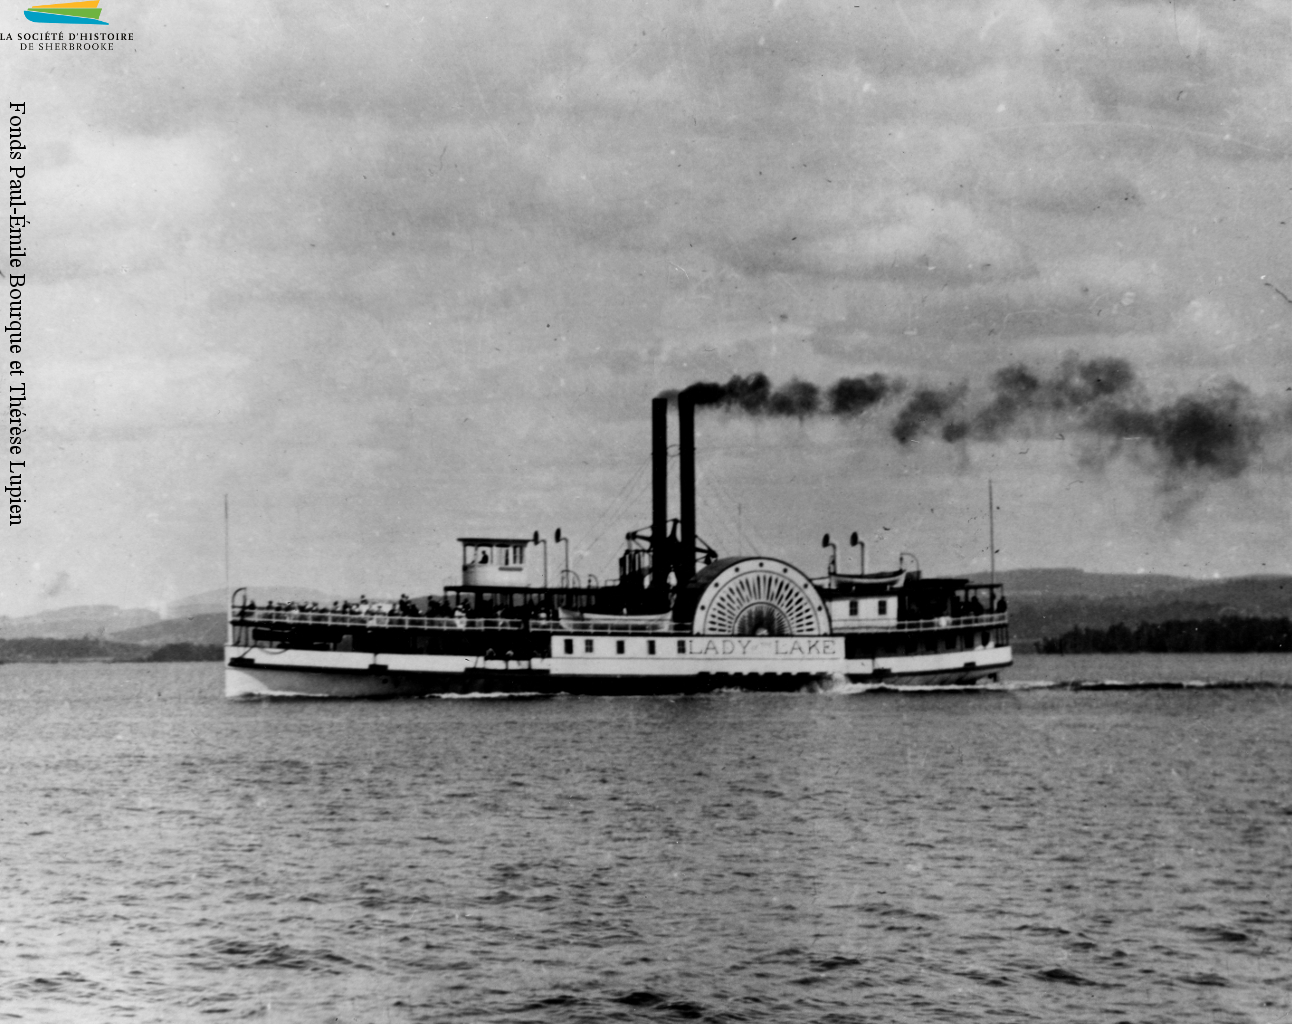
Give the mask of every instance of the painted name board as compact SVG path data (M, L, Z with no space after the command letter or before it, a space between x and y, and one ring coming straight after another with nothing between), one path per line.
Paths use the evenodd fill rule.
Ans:
M839 658L839 638L819 637L760 637L738 638L711 638L697 637L687 641L687 654L702 657L786 658Z

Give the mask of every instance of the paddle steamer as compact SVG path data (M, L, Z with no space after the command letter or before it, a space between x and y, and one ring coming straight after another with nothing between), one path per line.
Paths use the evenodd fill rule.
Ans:
M1000 584L923 576L913 556L903 555L896 570L867 573L863 543L859 573L842 573L832 555L826 575L814 578L779 558L760 555L721 557L695 534L694 403L684 391L676 399L679 440L679 515L668 518L667 461L670 399L655 399L652 411L653 516L650 527L628 534L616 580L582 582L565 573L553 588L535 556L540 537L461 537L462 583L415 600L324 609L289 605L257 607L242 588L232 597L226 652L226 696L231 697L383 698L457 694L580 694L625 695L692 693L721 689L790 690L858 684L905 686L967 686L991 677L1012 663L1005 599ZM822 545L838 553L827 534Z

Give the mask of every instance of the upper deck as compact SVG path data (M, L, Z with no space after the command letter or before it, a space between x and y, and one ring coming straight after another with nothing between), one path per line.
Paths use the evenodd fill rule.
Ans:
M587 619L536 618L525 616L423 616L390 614L385 612L351 613L320 610L270 609L251 606L235 606L231 609L230 626L236 629L261 628L281 632L300 627L310 627L347 632L374 630L391 630L425 632L518 632L615 635L632 634L659 634L692 635L692 623L657 619L645 621L631 617ZM956 616L941 616L929 619L864 622L833 630L836 634L857 633L908 633L951 629L1000 627L1009 625L1007 612Z

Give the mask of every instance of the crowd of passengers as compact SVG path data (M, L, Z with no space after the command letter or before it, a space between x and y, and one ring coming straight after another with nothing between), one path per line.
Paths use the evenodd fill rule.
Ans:
M993 598L990 594L985 605L978 594L974 593L967 601L959 594L951 597L949 604L930 604L923 607L915 606L910 609L909 618L934 618L945 615L955 618L1004 613L1008 608L1006 600L1003 594Z
M548 619L548 613L544 608L534 612L527 609L481 607L478 611L454 605L446 600L427 597L424 608L406 594L401 594L397 601L373 601L362 594L357 601L339 600L327 604L315 601L265 601L259 610L282 613L355 615L366 616L377 615L416 618L449 618L518 616ZM250 617L258 608L256 602L249 601L240 608L240 617Z
M546 609L538 609L482 606L477 610L456 606L446 600L427 597L424 609L405 593L396 601L372 601L362 594L357 601L337 600L328 605L315 601L266 601L262 607L265 611L309 614L378 615L417 618L513 617L547 619L550 615ZM1007 602L1002 594L993 601L990 595L986 607L975 593L967 602L957 595L952 598L950 607L919 609L912 609L914 618L935 617L948 614L955 618L1007 612ZM257 608L255 601L248 601L240 610L240 617L249 617Z

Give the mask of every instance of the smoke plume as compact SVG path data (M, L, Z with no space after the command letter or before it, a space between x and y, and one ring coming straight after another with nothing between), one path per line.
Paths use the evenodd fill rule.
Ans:
M865 377L841 378L828 390L832 414L846 416L857 415L888 398L903 391L906 385L900 379L888 378L879 373L873 373Z
M840 379L823 393L817 385L796 378L776 389L764 373L753 373L746 376L735 375L725 384L713 382L697 382L684 390L696 407L715 407L757 415L806 417L820 413L844 416L858 415L903 390L904 382L875 373L862 377ZM676 399L678 392L665 392L664 397Z
M1235 381L1190 393L1164 404L1153 404L1132 364L1121 358L1081 359L1071 353L1048 373L1019 362L1000 369L992 376L988 392L977 400L965 383L942 387L916 386L894 414L888 431L903 446L933 435L948 443L991 443L1057 433L1089 441L1086 457L1101 461L1123 453L1150 458L1167 484L1194 480L1237 478L1261 455L1267 438L1277 429L1287 432L1292 423L1267 415L1247 388ZM860 416L906 393L906 382L879 373L842 379L825 389L796 378L776 388L764 373L734 376L726 383L698 382L684 390L696 405L761 416Z
M964 415L958 414L967 390L963 385L940 392L922 388L899 413L891 432L902 445L936 429L947 443L968 440L990 442L1035 436L1043 432L1073 432L1110 445L1111 455L1131 446L1145 447L1157 457L1161 469L1174 478L1199 474L1231 479L1245 472L1260 452L1269 427L1249 390L1232 380L1213 390L1198 391L1156 408L1149 400L1131 364L1121 359L1080 360L1069 355L1048 378L1021 363L1006 367L994 374L990 400Z
M961 403L968 389L962 384L939 390L925 387L917 389L899 412L891 427L891 433L901 444L906 445L944 421L947 415ZM946 440L954 440L947 433L952 425L947 423L943 431Z
M1015 364L997 371L993 378L993 397L968 420L946 424L943 432L945 439L952 441L967 437L978 440L997 441L1027 426L1026 422L1106 406L1130 395L1139 388L1134 368L1124 359L1094 359L1084 362L1069 354L1049 378L1039 376L1025 364Z
M1215 391L1192 393L1158 409L1110 406L1096 411L1085 421L1086 428L1117 443L1142 441L1148 444L1171 474L1181 476L1201 473L1221 478L1235 478L1245 472L1260 453L1272 425L1259 411L1250 392L1240 384L1231 381Z

